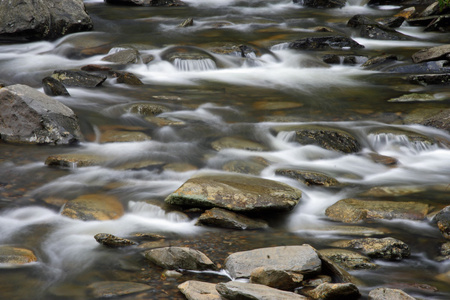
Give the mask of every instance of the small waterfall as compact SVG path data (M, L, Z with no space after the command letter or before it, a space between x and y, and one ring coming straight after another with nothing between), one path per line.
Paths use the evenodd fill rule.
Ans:
M277 51L284 50L288 49L289 43L287 42L283 43L282 43L274 45L269 49L272 51Z
M204 71L213 70L217 69L216 63L211 59L208 58L204 59L193 59L195 60L185 59L175 58L173 61L174 66L179 70L182 71Z
M411 151L418 153L425 151L435 150L439 147L435 144L425 140L424 141L418 140L411 140L408 136L404 135L400 135L389 133L382 133L378 134L369 134L368 139L373 144L376 149L385 148L390 148L405 147Z
M277 134L277 139L278 139L285 142L292 142L294 139L296 134L295 131L282 131Z

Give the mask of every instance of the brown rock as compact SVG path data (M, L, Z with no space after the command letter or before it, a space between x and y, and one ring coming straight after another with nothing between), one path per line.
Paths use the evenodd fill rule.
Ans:
M87 195L83 195L73 200L67 202L64 207L61 213L63 215L73 219L78 219L86 221L91 220L108 220L117 219L121 217L124 213L124 209L122 205L116 197L108 195L92 194Z

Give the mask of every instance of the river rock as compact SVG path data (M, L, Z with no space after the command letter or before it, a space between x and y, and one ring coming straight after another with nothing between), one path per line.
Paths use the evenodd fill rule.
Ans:
M122 238L120 238L111 234L103 233L99 233L94 236L94 237L97 242L107 247L112 248L117 248L130 246L134 245L138 244L130 240Z
M85 221L98 220L111 220L120 218L124 213L124 209L122 205L116 197L108 195L94 194L89 194L87 195L83 195L75 199L68 201L64 206L61 213L62 215L73 219L77 219Z
M253 219L246 216L229 211L224 209L218 208L213 208L204 212L198 219L197 224L202 225L218 227L224 228L246 230L260 229L264 229L268 227L267 221Z
M234 281L224 283L220 283L216 285L216 289L223 298L231 300L256 299L266 299L289 300L307 300L307 298L303 296L290 292L278 290L264 285Z
M412 93L410 94L406 94L396 98L392 98L387 101L390 102L421 102L436 101L445 100L436 98L433 94L421 93Z
M450 73L443 73L441 74L427 74L409 75L407 79L412 83L417 83L425 86L428 85L449 85L450 83Z
M155 264L163 268L171 270L183 269L186 270L216 270L217 268L215 265L206 255L199 251L185 247L165 247L163 248L158 248L149 250L144 253L145 258L149 260Z
M270 164L266 160L260 157L250 157L245 160L233 160L226 163L221 167L224 171L237 173L244 174L258 175Z
M234 211L248 212L265 211L287 211L292 210L299 201L301 196L301 191L282 183L261 178L241 175L223 174L205 174L192 177L179 188L165 199L165 203L187 207L219 207Z
M143 116L153 116L161 114L165 112L169 112L172 110L167 107L162 105L149 103L137 103L131 105L127 107L127 109L130 113L137 114Z
M0 1L0 38L24 40L56 39L65 35L76 32L93 30L93 23L85 9L83 0L60 0L46 1L20 0L14 0L10 1Z
M183 2L179 0L103 0L108 4L116 5L129 6L184 6L187 5Z
M386 67L390 66L398 60L398 58L396 55L386 54L382 55L371 58L361 65L363 68L371 70L382 70Z
M183 293L188 300L219 300L223 299L217 291L216 288L216 284L197 281L193 280L190 280L178 285L178 289Z
M299 181L309 186L323 186L327 187L334 186L338 186L341 184L337 180L323 173L319 172L308 171L295 169L278 169L275 171L275 175L285 176Z
M13 85L0 89L0 138L6 142L36 144L71 144L78 143L82 137L77 117L72 110L60 102L30 87L23 85Z
M370 260L370 258L353 251L342 249L321 249L319 251L322 257L324 256L330 259L346 270L376 269L378 266Z
M381 287L370 291L368 296L368 300L415 300L417 299L409 295L403 291L398 289L385 288Z
M184 28L189 27L190 27L194 25L194 21L193 18L189 17L191 18L189 18L185 20L176 27Z
M450 73L450 68L447 64L447 60L442 60L440 61L433 61L425 62L414 64L405 64L397 66L392 66L385 69L385 71L395 73L401 73L420 74L422 73L431 74Z
M416 63L446 59L446 58L450 53L450 44L446 44L448 45L444 45L428 48L423 49L413 54L412 57L413 62Z
M348 21L347 26L357 29L359 29L359 35L364 38L374 39L389 40L407 40L411 39L410 37L398 32L390 27L381 24L373 20L366 16L360 15L355 15Z
M117 72L116 70L115 74L116 80L117 83L121 83L131 85L143 85L143 83L135 74L128 72Z
M122 296L144 291L151 289L152 287L146 284L133 282L119 281L102 281L98 282L95 282L89 285L88 289L91 295L95 298L109 298Z
M434 216L433 221L434 221L444 237L447 239L450 239L450 206L446 206L445 208L440 211Z
M181 71L202 71L211 69L215 69L219 67L223 67L217 59L212 55L206 51L200 48L189 46L175 46L167 49L163 51L160 55L162 59L171 62L175 67Z
M31 250L19 247L13 246L4 245L0 245L0 269L2 264L10 266L19 266L29 264L37 261L37 257L35 255Z
M225 149L239 149L253 151L263 151L268 149L264 146L258 143L239 137L224 137L219 139L212 142L211 146L214 150L219 151Z
M67 154L51 155L46 159L45 164L49 166L61 167L66 168L74 168L85 167L104 164L106 161L104 157L99 155L90 154L74 153L69 153Z
M331 259L323 255L319 252L317 252L322 263L322 275L326 275L331 277L335 282L342 283L352 283L356 285L362 285L363 283L355 277L354 277Z
M46 94L50 96L70 96L70 94L62 83L54 78L49 76L46 76L42 81L43 87L45 94Z
M52 77L59 81L66 86L82 87L91 88L99 86L108 78L104 75L100 75L94 74L88 72L75 70L55 70L51 76Z
M414 202L386 201L375 201L349 198L341 200L327 208L325 213L330 219L347 223L355 223L363 220L382 219L396 219L423 220L429 212L429 205L424 203Z
M295 131L295 141L303 145L314 144L326 149L338 151L346 153L352 153L359 152L362 148L358 140L349 133L343 130L320 125L294 125L290 126L280 126L272 128L272 132L277 133L285 131Z
M418 109L411 112L405 117L404 122L407 124L419 124L436 128L444 130L450 133L450 108L448 109Z
M349 283L323 283L312 290L306 291L304 293L313 299L322 300L335 300L339 299L346 300L353 300L360 299L361 295L356 285Z
M309 245L306 244L298 246L286 246L263 248L253 250L233 253L225 259L225 268L233 278L249 278L254 270L259 267L281 271L291 272L301 274L311 274L318 273L321 269L321 262L314 248Z
M390 260L400 260L406 258L410 256L410 249L408 245L402 241L391 237L387 237L385 238L367 238L357 239L346 241L340 241L333 243L333 246L347 248L352 248L360 251L366 255L372 258L378 258Z
M298 273L281 270L277 270L270 268L264 267L260 267L253 270L250 276L250 282L253 283L260 284L279 289L284 290L292 290L300 286L302 282L304 276Z
M298 50L329 50L349 48L350 49L360 49L365 47L359 44L352 39L344 36L321 36L319 37L309 37L294 41L289 43L288 48Z
M398 28L403 24L406 19L405 17L401 16L394 16L392 17L384 18L380 20L377 19L381 25L386 26L390 28Z
M293 0L294 3L297 3L302 5L306 7L319 8L341 8L345 6L346 4L346 0Z
M301 286L306 287L316 287L323 283L331 283L332 281L332 280L331 276L325 275L318 275L318 276L302 281Z
M345 55L328 54L324 56L323 55L322 59L325 63L332 64L353 65L361 64L368 60L366 56Z
M137 131L119 130L106 130L102 132L99 138L99 142L101 143L122 142L133 142L146 141L151 140L151 137L146 134L142 132Z
M135 49L124 49L108 55L102 58L101 60L118 64L124 64L122 65L131 64L135 64L141 61L139 54L139 51Z

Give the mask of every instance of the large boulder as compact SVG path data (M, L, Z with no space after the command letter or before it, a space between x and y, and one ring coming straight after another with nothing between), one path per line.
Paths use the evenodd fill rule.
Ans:
M83 0L54 0L50 1L38 0L10 0L10 1L0 1L0 37L17 40L30 40L55 39L71 33L90 30L94 27L92 21L86 11Z
M160 248L152 249L144 253L145 258L149 260L155 264L163 268L171 270L181 269L190 270L216 270L217 268L215 265L206 255L199 251L185 247L166 247Z
M321 261L315 249L305 243L304 245L294 246L286 246L263 248L234 253L227 257L225 261L225 268L233 278L249 278L254 270L259 267L263 267L274 270L283 271L301 274L307 274L316 273L321 270Z
M10 142L33 144L71 144L79 142L82 137L77 117L72 110L60 102L30 87L23 85L14 85L0 89L0 137L3 141Z
M240 282L236 281L232 281L230 282L217 284L216 288L219 293L223 298L231 300L254 299L266 299L289 300L306 300L307 298L303 296L291 292L283 291L263 285L257 284Z
M355 223L362 220L381 219L399 219L422 220L425 218L428 213L430 208L428 204L416 202L388 201L375 201L347 198L339 201L326 209L325 213L330 219L347 223Z
M172 205L179 205L185 207L219 207L234 211L248 212L265 211L287 211L292 210L299 201L301 196L301 191L283 183L251 176L224 174L204 174L192 177L179 188L165 199L165 202Z

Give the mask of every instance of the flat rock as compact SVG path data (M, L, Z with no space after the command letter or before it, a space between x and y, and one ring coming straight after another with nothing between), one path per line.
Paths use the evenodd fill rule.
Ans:
M279 289L284 290L293 290L301 285L304 276L298 273L281 270L276 270L269 267L260 267L253 270L250 276L250 282L253 283L260 284Z
M232 160L224 164L222 168L224 171L237 173L244 174L258 175L270 164L266 160L260 157L250 157L245 160Z
M361 295L358 289L355 284L349 283L323 283L316 288L305 293L313 299L327 300L344 299L353 300L360 299Z
M388 201L374 201L349 198L338 201L338 202L327 208L325 213L330 219L347 223L355 223L363 220L380 219L398 219L423 220L429 212L429 205L424 203L414 202Z
M145 258L149 260L159 266L166 269L173 270L181 269L190 270L216 270L217 268L215 265L206 255L199 251L185 247L165 247L163 248L158 248L149 250L144 253Z
M61 214L70 218L87 221L94 220L111 220L120 218L124 213L124 209L122 205L116 197L108 195L94 194L89 194L87 195L83 195L73 200L68 201L64 206Z
M106 56L101 59L103 61L112 62L118 64L135 64L139 62L140 61L139 52L138 50L134 49L125 49L113 53Z
M51 76L55 79L59 81L66 86L80 87L91 88L99 86L108 78L104 75L100 75L94 74L88 72L76 70L55 70Z
M277 169L275 172L276 175L285 176L299 181L309 186L323 186L327 187L334 186L338 186L341 184L337 180L323 173L304 170L292 169Z
M193 280L190 280L178 285L178 289L183 293L188 300L219 300L223 299L217 291L216 288L216 284L197 281Z
M102 245L103 245L110 248L117 248L131 246L136 245L138 244L130 240L122 238L120 238L111 234L103 233L99 233L94 236L94 237L96 241Z
M278 290L264 285L234 281L229 282L217 284L216 288L220 295L227 299L232 300L254 299L269 300L292 300L299 299L306 300L307 298L303 296L290 292Z
M345 0L293 0L294 3L297 3L303 5L301 6L316 8L341 8L345 6L347 1Z
M146 134L142 132L137 131L119 130L108 130L101 132L101 134L99 140L100 143L123 142L133 142L146 141L151 140L151 137Z
M385 288L381 287L370 291L368 296L368 300L415 300L417 299L409 295L403 291L398 289Z
M301 191L279 182L260 178L241 175L221 174L203 174L192 177L179 188L165 199L165 203L187 207L219 207L234 211L248 212L257 211L287 211L292 210L299 201L301 196Z
M225 149L239 149L253 151L263 151L268 149L264 146L258 143L239 137L224 137L219 139L212 142L211 146L214 150L219 151Z
M436 98L433 94L423 93L412 93L410 94L406 94L396 98L392 98L387 101L390 102L421 102L438 101L445 100L445 98Z
M60 102L32 88L25 85L13 85L0 89L0 138L6 142L34 144L71 144L78 143L82 138L81 132L77 117L71 109Z
M360 280L355 277L354 277L338 264L336 263L331 259L323 255L319 252L318 253L318 254L322 262L322 275L326 275L329 276L334 279L335 282L344 283L352 283L356 285L363 285L363 284Z
M233 253L225 259L225 268L233 278L249 278L254 269L261 267L269 268L275 270L291 272L301 274L308 274L320 272L321 267L321 262L314 248L305 244L306 245L294 246L286 246L263 248L253 250Z
M405 124L421 124L425 126L428 126L444 130L450 133L450 108L446 109L430 109L420 109L413 111L405 117Z
M1 245L0 248L0 268L3 266L19 266L29 264L37 261L37 257L35 255L31 250L15 246Z
M346 48L353 49L360 49L365 47L352 39L344 36L321 36L319 37L309 37L300 39L289 43L288 48L298 50L323 50L348 49Z
M408 76L408 80L413 83L417 83L423 85L449 85L450 83L450 73L443 73L441 74L426 74L412 75Z
M326 257L330 259L346 270L376 269L378 266L370 260L370 258L353 251L342 249L321 249L319 251L321 255Z
M197 224L202 225L217 227L243 230L264 229L268 227L267 221L259 220L250 218L246 216L229 211L224 209L218 208L213 208L204 212L198 219Z
M52 155L47 158L45 162L46 165L67 168L75 168L92 166L104 164L106 160L105 158L99 155L90 154L74 153L68 153L66 154L62 154Z
M446 44L448 45L444 45L428 48L427 48L420 50L412 55L412 59L414 63L418 63L422 62L439 60L446 59L446 56L450 54L450 44Z
M148 285L140 283L121 281L99 281L101 282L96 282L89 285L88 288L91 294L95 298L109 298L122 296L144 291L151 289L152 287Z

